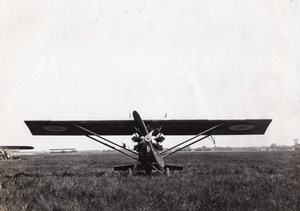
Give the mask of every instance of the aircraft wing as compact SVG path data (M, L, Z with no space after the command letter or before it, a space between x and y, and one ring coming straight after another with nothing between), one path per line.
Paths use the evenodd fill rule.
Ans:
M222 124L215 131L214 135L255 135L264 134L272 119L256 119L234 120L193 120L189 119L183 120L178 119L176 120L144 120L146 126L153 128L158 128L162 127L161 132L165 135L196 135L204 131L217 125ZM76 125L83 127L100 135L131 135L135 133L135 125L133 120L112 120L90 121L33 121L24 121L33 135L93 135L75 126Z
M23 150L27 149L29 150L30 149L34 149L34 147L30 146L0 146L0 149L4 149L8 150L6 149L11 150L22 150L25 149Z

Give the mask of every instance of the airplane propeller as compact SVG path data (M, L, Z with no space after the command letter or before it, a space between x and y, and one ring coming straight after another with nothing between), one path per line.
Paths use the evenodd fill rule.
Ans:
M143 150L146 146L147 145L145 139L147 138L144 138L148 135L148 131L145 125L138 112L137 111L133 111L133 116L135 123L136 127L141 134L143 137L144 135L144 137L140 143L141 144L142 144L141 150Z
M137 111L133 111L133 116L136 126L140 131L142 134L142 135L146 137L149 134L147 128L144 123L142 119Z
M144 142L141 144L143 144L142 148L146 147L146 144L148 144L150 148L151 152L153 155L157 163L163 168L164 166L164 162L160 154L157 149L154 148L152 142L152 135L149 133L147 128L144 122L141 117L137 111L133 111L133 116L135 123L136 127L138 128L144 137Z
M162 157L158 151L158 150L154 148L152 142L150 142L149 141L150 149L156 161L159 165L160 166L163 168L164 166L164 162Z

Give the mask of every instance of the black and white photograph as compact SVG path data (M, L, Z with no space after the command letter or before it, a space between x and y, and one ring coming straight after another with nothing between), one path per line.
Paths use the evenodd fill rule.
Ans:
M165 1L149 0L62 0L58 1L42 0L0 0L0 211L92 211L96 210L113 211L242 210L300 210L300 11L300 2L296 0L198 0L169 0Z

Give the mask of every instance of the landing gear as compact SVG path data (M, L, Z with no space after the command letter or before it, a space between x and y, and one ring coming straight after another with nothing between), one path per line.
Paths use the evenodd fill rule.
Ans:
M152 172L152 167L150 166L146 168L145 167L145 171L146 175L150 175Z
M132 169L130 168L128 168L128 174L131 178L132 174Z
M167 167L165 170L165 174L169 177L170 177L170 168Z

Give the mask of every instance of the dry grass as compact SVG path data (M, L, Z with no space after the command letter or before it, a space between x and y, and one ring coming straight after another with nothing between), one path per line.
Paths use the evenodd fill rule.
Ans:
M253 152L251 153L179 153L165 162L185 165L185 170L181 172L174 172L170 178L163 176L142 177L144 176L128 177L124 174L111 171L113 166L132 162L123 156L114 153L94 154L44 155L23 157L20 161L0 161L0 210L137 210L300 210L300 154L296 152Z

